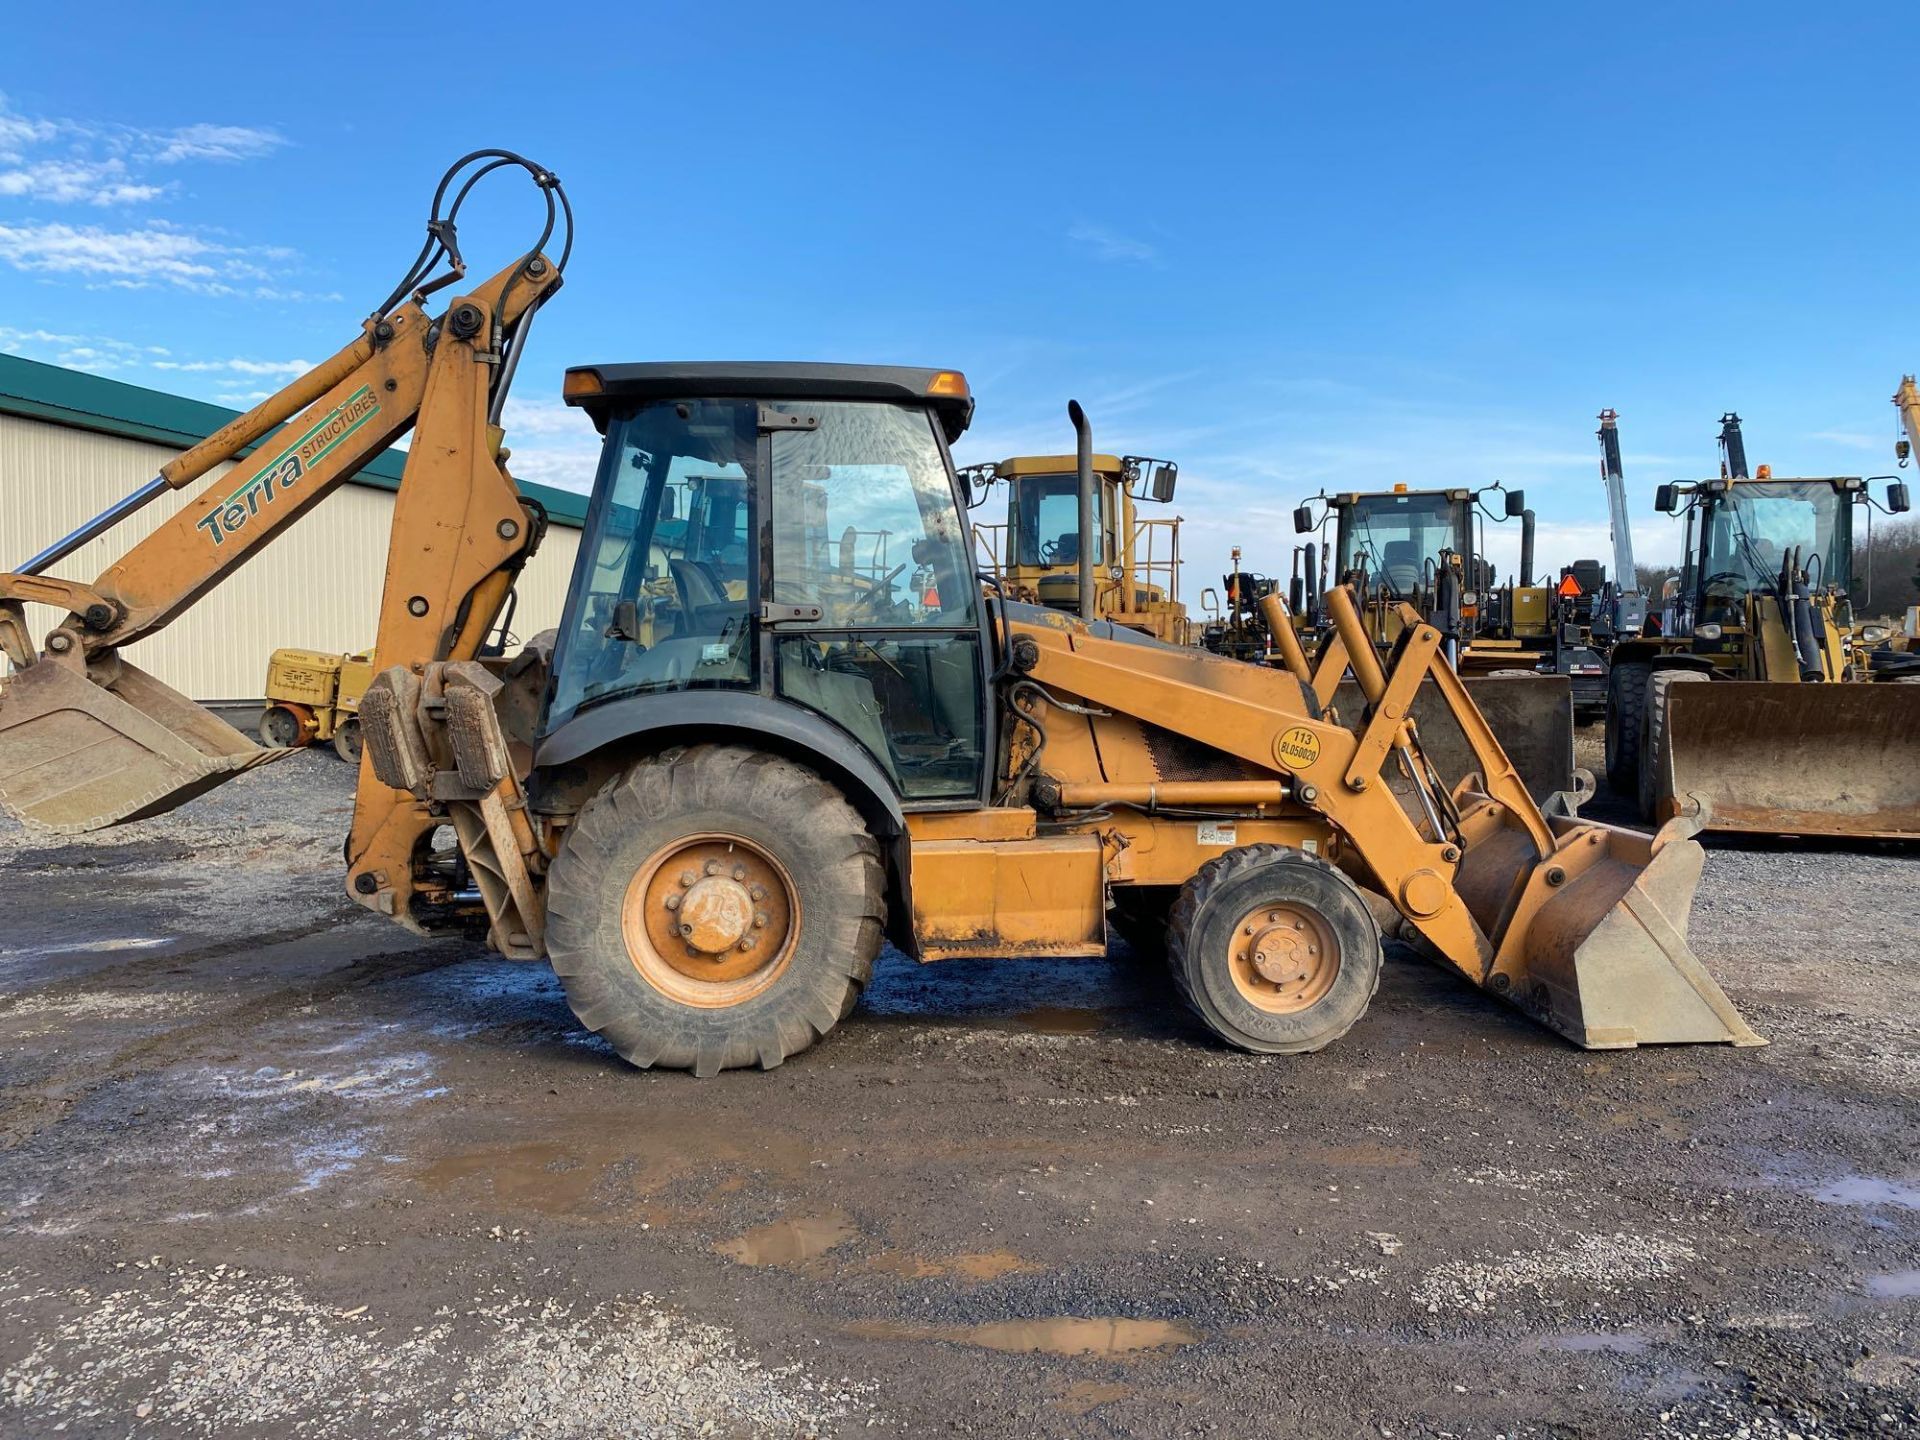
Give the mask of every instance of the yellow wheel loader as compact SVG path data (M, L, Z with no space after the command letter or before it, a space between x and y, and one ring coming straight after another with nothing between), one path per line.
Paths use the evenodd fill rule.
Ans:
M605 439L564 619L553 641L487 660L480 648L542 526L511 480L497 418L532 315L557 290L566 258L545 253L564 202L550 172L502 152L480 152L472 166L524 165L547 197L549 224L537 247L429 315L425 298L462 277L452 215L436 201L428 251L342 354L171 464L157 483L184 483L256 440L265 441L105 574L85 582L48 575L77 535L0 580L0 638L17 669L0 700L0 795L31 823L83 830L162 810L283 752L260 749L124 659L121 648L160 627L401 433L416 431L398 491L377 643L383 667L360 704L365 747L346 857L352 899L420 934L484 935L505 956L551 962L579 1019L637 1066L775 1067L821 1038L854 1007L885 938L915 958L1103 955L1112 904L1164 917L1168 960L1193 1011L1228 1044L1273 1054L1319 1049L1362 1019L1383 965L1381 925L1582 1046L1759 1041L1688 948L1684 931L1703 856L1684 819L1651 836L1542 813L1443 657L1441 634L1412 612L1383 662L1347 589L1327 592L1334 633L1315 664L1289 646L1284 669L1249 666L982 590L950 449L974 411L957 370L825 364L610 364L569 370L563 389ZM1427 683L1467 733L1475 764L1448 777L1428 757L1409 706ZM37 648L26 643L21 604L53 601L65 617ZM846 529L884 533L897 561L875 576ZM1331 708L1349 664L1364 698L1350 720ZM1390 769L1413 779L1405 802L1385 780Z
M340 654L282 647L271 653L264 690L265 702L257 730L262 743L269 748L297 748L318 743L329 743L342 759L357 765L361 752L358 710L361 697L375 673L375 662L371 652Z
M1692 814L1711 831L1920 839L1920 657L1855 648L1850 601L1855 511L1876 504L1859 477L1774 478L1764 465L1750 477L1738 415L1722 418L1722 474L1714 480L1658 486L1655 509L1687 517L1683 574L1669 583L1657 632L1617 643L1612 654L1606 748L1608 780L1617 793L1633 796L1648 821ZM1897 515L1910 507L1906 485L1889 488L1887 510Z
M1140 503L1168 504L1174 496L1179 468L1172 462L1142 457L1092 453L1089 439L1082 476L1079 455L1020 456L965 468L959 473L971 506L979 507L1001 482L1007 489L1007 520L975 524L975 535L986 566L1007 598L1075 613L1089 613L1081 593L1080 526L1083 487L1091 497L1091 614L1174 644L1190 644L1188 613L1178 594L1180 517L1142 518ZM1086 431L1086 416L1076 410L1075 430Z
M1397 641L1411 614L1442 632L1444 656L1469 685L1537 800L1576 793L1584 777L1574 767L1573 735L1576 694L1563 650L1553 590L1532 584L1533 513L1526 509L1524 492L1495 486L1416 491L1401 483L1389 491L1321 493L1294 509L1295 533L1323 537L1295 549L1296 581L1302 559L1306 562L1305 582L1292 587L1313 601L1316 574L1350 587L1360 599L1364 627L1375 648L1383 653ZM1521 519L1521 565L1517 583L1496 587L1494 569L1485 557L1484 522ZM1455 771L1471 767L1474 758L1464 733L1427 695L1415 717L1427 721L1429 745ZM1315 633L1331 633L1331 617L1316 603L1307 612ZM1502 498L1499 515L1487 509L1493 496Z

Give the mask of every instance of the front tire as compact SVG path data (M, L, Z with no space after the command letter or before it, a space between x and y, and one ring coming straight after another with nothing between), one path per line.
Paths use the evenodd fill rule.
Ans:
M1605 739L1606 776L1610 789L1621 798L1637 797L1640 782L1641 742L1646 696L1651 670L1648 662L1622 662L1609 671Z
M363 741L360 721L357 716L341 719L332 738L332 746L337 756L348 764L358 767L362 755Z
M1647 690L1638 784L1638 804L1641 821L1658 825L1666 819L1674 798L1672 780L1670 706L1669 697L1673 685L1689 683L1710 683L1710 677L1693 670L1662 670L1652 674Z
M841 792L796 762L739 746L701 745L643 759L590 800L569 830L548 878L547 947L575 1015L635 1066L692 1070L698 1077L752 1064L770 1070L823 1036L854 1007L881 944L885 888L879 848Z
M1377 921L1354 884L1327 862L1303 852L1266 844L1241 847L1206 863L1182 888L1171 913L1168 934L1169 961L1178 987L1191 1009L1226 1043L1255 1053L1285 1054L1317 1051L1346 1033L1366 1010L1378 986L1383 955Z

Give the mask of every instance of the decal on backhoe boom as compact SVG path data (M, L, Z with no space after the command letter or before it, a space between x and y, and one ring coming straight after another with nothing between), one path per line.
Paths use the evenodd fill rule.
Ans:
M284 452L259 470L195 525L211 535L216 548L243 529L264 504L271 504L280 492L290 489L318 462L372 419L381 408L370 386L362 386Z

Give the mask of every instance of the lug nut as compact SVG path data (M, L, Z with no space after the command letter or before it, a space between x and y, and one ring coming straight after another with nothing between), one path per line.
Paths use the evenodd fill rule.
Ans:
M698 877L695 871L687 870L682 872L678 878L678 882L682 888L689 888L695 883Z
M756 942L756 938L750 934L740 940L737 947L741 952L749 951L753 948Z
M680 906L683 898L678 894L669 893L662 902L667 911L676 911Z
M765 898L767 892L764 886L757 883L749 887L748 892L751 900L757 903Z
M731 874L731 878L737 882L743 882L746 878L748 873L746 867L740 864L736 864L732 869Z
M752 923L755 929L765 929L769 923L769 916L764 912L755 912Z
M704 873L710 876L718 874L721 868L720 863L716 860L708 860L704 866Z

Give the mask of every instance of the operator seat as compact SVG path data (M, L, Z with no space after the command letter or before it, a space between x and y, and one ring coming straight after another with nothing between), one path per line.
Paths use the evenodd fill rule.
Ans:
M1421 559L1415 542L1408 540L1386 542L1382 552L1382 574L1394 591L1403 595L1410 594L1418 588L1421 577Z

